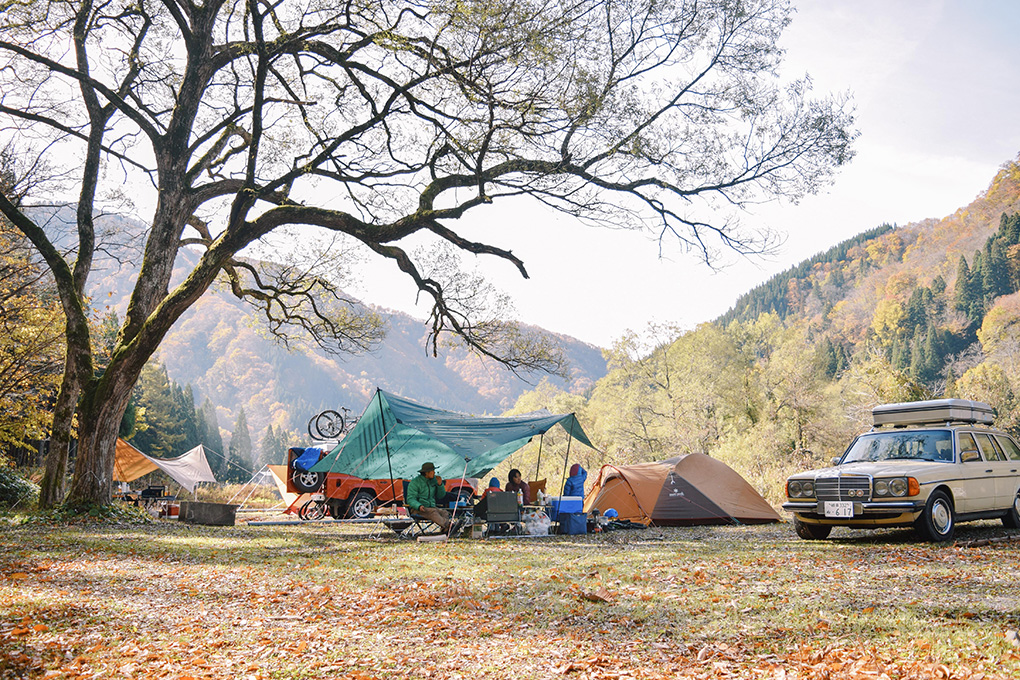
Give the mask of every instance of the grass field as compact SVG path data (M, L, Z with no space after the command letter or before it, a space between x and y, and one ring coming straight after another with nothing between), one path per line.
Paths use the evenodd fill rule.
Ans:
M796 540L789 524L632 530L586 536L414 543L365 525L197 527L166 520L152 524L45 525L10 521L0 525L0 678L583 678L955 678L1020 678L1020 648L1014 642L1020 622L1020 542L1011 540L1004 529L992 522L961 526L956 546L915 543L910 532L854 533L840 528L828 542Z

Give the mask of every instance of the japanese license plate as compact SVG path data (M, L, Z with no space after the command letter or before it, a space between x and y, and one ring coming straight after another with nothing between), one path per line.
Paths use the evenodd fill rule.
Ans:
M828 518L851 518L854 516L853 509L853 501L826 501L824 504L824 515Z

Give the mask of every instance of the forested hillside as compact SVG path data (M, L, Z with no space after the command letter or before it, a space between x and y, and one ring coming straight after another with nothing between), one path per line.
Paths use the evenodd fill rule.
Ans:
M288 443L295 445L307 443L306 425L311 416L323 410L346 407L359 414L378 387L442 408L475 413L498 413L507 409L541 377L521 378L456 346L442 347L438 359L426 354L427 327L424 322L400 313L376 310L386 318L386 337L373 352L337 358L298 344L288 348L275 341L251 315L248 307L223 290L211 290L174 326L136 390L135 406L142 407L140 431L126 424L125 433L140 449L162 455L179 455L199 441L231 458L231 468L277 461ZM554 379L556 386L572 393L589 389L607 368L601 350L569 337L554 336L569 358L570 379ZM108 263L94 285L93 299L102 303L102 314L119 314L126 308L129 287L121 269ZM172 395L187 393L199 411L195 425L182 400ZM250 446L235 446L234 435L250 440ZM204 437L189 433L209 427ZM153 376L164 375L165 387ZM242 415L244 428L238 426Z
M729 462L777 504L787 472L822 463L840 453L853 435L870 425L870 409L878 403L926 398L961 397L989 402L997 409L999 427L1020 432L1020 206L1020 163L1005 164L982 195L950 216L895 227L862 225L862 234L779 275L740 298L729 313L689 331L657 327L644 336L623 337L610 352L609 373L584 397L562 394L548 386L523 396L517 408L527 410L537 403L570 404L578 410L598 449L571 452L591 469L605 462L623 463L666 458L683 452L705 452ZM541 476L561 477L549 449L563 444L546 441ZM537 447L532 447L510 462L534 476Z

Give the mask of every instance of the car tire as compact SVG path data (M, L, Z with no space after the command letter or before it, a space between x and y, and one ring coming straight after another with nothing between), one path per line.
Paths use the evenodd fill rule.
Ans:
M822 540L827 539L833 527L826 525L806 524L796 517L794 517L794 526L796 534L802 539L807 540Z
M294 470L292 476L292 481L295 488L301 493L312 493L318 490L325 478L325 473Z
M366 491L359 491L353 496L348 504L346 517L354 519L365 519L370 518L375 515L376 504L375 497L370 493Z
M925 539L932 542L947 542L953 539L956 527L955 511L951 499L943 490L936 490L929 497L924 509L915 522L915 529Z
M1002 518L1002 523L1009 528L1020 528L1020 492L1019 490L1014 499L1012 507L1010 508Z

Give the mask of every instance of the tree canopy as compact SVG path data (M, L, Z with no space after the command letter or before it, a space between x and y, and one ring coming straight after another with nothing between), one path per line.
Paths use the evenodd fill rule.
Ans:
M75 407L83 424L71 501L104 502L109 495L115 432L141 370L173 323L222 275L235 294L255 305L270 328L281 334L293 327L336 352L364 348L379 337L378 319L356 311L339 289L330 256L259 269L238 254L281 228L297 224L343 235L393 263L431 303L431 348L446 332L515 369L557 369L557 354L506 319L486 297L458 286L458 273L409 254L401 241L417 233L461 251L505 260L527 277L526 265L505 246L465 237L457 221L493 203L521 195L590 222L653 231L711 262L721 247L751 254L771 247L769 233L743 231L732 210L753 201L813 193L852 157L852 117L843 98L811 99L809 78L784 84L776 74L783 52L776 44L793 11L783 0L710 0L694 3L514 0L323 2L245 0L89 0L6 2L0 25L0 130L17 139L19 156L53 180L36 195L76 204L76 244L63 250L27 211L0 193L0 209L33 243L54 275L66 319L67 367L53 417L56 458L64 452ZM99 248L95 217L129 191L139 191L145 181L152 198L139 274L106 371L96 371L84 292ZM177 253L184 247L198 248L202 258L182 280L171 280ZM59 496L59 488L44 485L44 501ZM59 479L63 468L56 459L47 477Z

